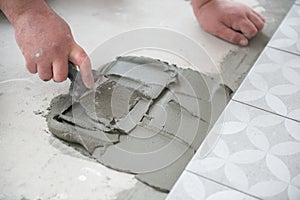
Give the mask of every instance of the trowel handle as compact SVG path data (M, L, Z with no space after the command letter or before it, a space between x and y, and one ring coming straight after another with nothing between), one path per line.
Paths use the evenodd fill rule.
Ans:
M78 72L77 68L76 67L73 63L69 61L68 64L68 77L72 82L76 79Z

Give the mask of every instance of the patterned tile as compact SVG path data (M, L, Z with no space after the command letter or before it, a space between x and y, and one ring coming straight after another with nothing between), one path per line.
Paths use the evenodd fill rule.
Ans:
M269 47L270 46L281 49L298 54L299 56L300 54L300 5L295 4L291 9L277 31L276 32L269 43Z
M256 199L240 192L233 190L221 185L203 178L196 175L192 173L184 171L174 187L171 191L166 200L218 200L222 199L223 200L227 199L234 200L254 200Z
M262 110L233 101L232 100L215 125L203 144L187 167L188 170L243 192L260 198L276 200L287 199L295 200L300 198L300 123Z
M236 93L233 98L234 99L272 112L294 119L300 121L300 56L295 55L271 48L266 48Z

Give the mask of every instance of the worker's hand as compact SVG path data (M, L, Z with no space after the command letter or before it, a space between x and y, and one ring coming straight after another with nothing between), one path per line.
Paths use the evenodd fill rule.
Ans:
M54 81L59 82L66 80L68 73L68 62L69 60L80 68L83 81L88 88L93 88L93 76L91 72L91 66L89 58L85 52L74 40L69 27L65 21L61 18L51 9L45 4L38 7L28 9L15 19L13 24L15 29L15 36L18 44L25 58L28 70L32 73L38 73L40 78L45 81L53 79Z
M237 44L244 46L248 45L249 39L253 38L257 33L259 31L263 28L265 21L261 15L245 5L225 0L193 0L193 9L199 23L203 29L212 34L223 39L232 43Z

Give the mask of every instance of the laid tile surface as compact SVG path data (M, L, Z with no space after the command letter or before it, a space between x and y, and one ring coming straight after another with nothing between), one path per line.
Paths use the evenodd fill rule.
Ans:
M300 54L300 5L296 4L291 8L291 9L277 31L276 32L269 43L269 46L275 47L281 49L298 54L299 56Z
M300 199L300 123L250 106L233 101L231 101L197 153L187 167L188 170L223 184L260 198L276 200L289 199L293 200Z
M222 199L239 200L255 200L256 198L247 195L237 191L231 189L211 181L198 176L192 173L184 171L181 176L172 190L168 196L166 200L218 200Z
M233 98L234 99L284 116L300 121L300 56L295 55L271 48L266 48L236 93Z

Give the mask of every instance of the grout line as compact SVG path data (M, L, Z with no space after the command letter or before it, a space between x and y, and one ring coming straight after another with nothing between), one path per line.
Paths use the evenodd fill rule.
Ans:
M286 53L292 54L298 56L300 56L300 53L297 53L286 50L271 46L268 45L267 47L280 51Z
M276 113L273 112L259 107L243 102L242 102L238 100L232 99L232 101L234 101L238 103L246 105L260 110L266 112L276 115L280 117L282 117L296 122L300 123L300 121L296 119L288 117L289 116L286 116Z
M251 197L259 200L264 200L256 196L240 190L233 187L219 182L215 180L204 176L196 173L192 171L186 169L185 171L197 176L201 177L202 178L210 181L222 186L236 191L244 194Z

